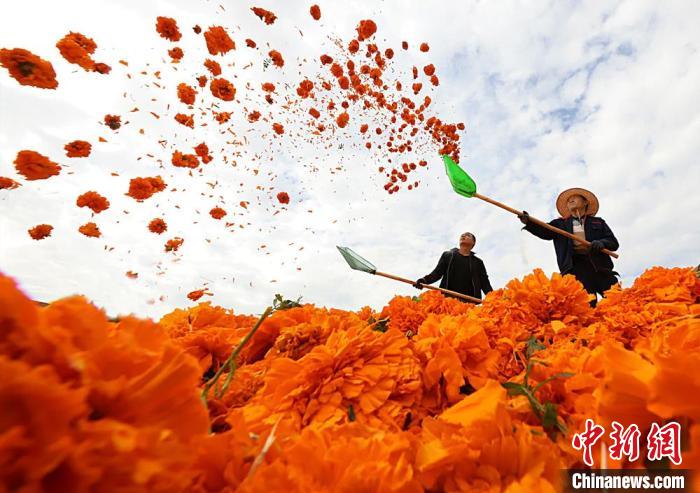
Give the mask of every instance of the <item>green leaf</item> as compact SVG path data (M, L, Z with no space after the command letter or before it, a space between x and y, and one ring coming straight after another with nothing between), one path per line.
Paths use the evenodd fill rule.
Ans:
M540 388L549 382L558 378L569 378L575 375L573 374L575 373L567 372L562 372L551 376L540 382L533 388L533 393L537 392Z
M383 333L387 331L388 330L388 326L389 318L387 317L388 318L380 319L374 322L374 326L371 330L381 332Z
M500 384L507 390L507 394L510 396L525 395L529 393L525 386L521 384L513 382L505 382Z
M543 427L546 429L551 429L557 426L558 422L558 417L556 405L548 401L544 406L544 411L542 419Z
M528 340L526 344L526 355L527 359L530 359L532 355L536 352L541 350L546 349L546 346L536 339L535 337L531 336Z
M351 403L348 408L348 418L350 422L354 422L356 419L356 417L354 409Z
M296 301L284 299L282 295L276 293L273 303L273 310L284 310L301 306L301 296Z

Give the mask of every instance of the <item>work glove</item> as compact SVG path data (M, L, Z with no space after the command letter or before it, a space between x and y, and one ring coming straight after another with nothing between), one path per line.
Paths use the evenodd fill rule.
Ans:
M602 240L594 240L590 242L591 244L591 250L594 252L599 252L606 247Z
M419 289L423 289L423 287L424 279L423 278L417 279L413 285L414 288Z
M518 219L524 224L527 225L530 219L527 211L523 211L521 212L523 213L518 215Z

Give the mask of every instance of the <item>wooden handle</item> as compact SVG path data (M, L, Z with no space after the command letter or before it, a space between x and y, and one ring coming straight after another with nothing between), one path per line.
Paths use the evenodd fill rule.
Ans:
M481 303L480 299L466 295L450 290L442 288L432 286L425 284L420 285L426 288L439 291L477 304ZM404 278L390 274L385 273L377 271L373 274L387 278L406 283L413 285L415 284L415 281Z
M580 243L586 246L590 247L591 243L584 239L578 237L573 234L561 229L555 227L549 224L531 216L528 216L531 221L547 229L557 233ZM473 196L487 202L497 206L514 214L519 216L523 214L523 212L508 206L502 203L485 196L475 193ZM600 251L614 258L619 258L618 254L607 249L601 249Z

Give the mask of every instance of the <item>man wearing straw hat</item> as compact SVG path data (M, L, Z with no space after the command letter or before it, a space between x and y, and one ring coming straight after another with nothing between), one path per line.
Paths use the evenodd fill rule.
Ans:
M609 255L601 253L602 248L612 251L619 249L619 244L612 231L603 219L595 216L599 208L598 198L591 192L581 188L572 188L561 192L556 201L556 207L561 217L549 222L551 226L564 230L591 243L589 247L545 228L530 220L528 213L524 211L518 217L525 226L523 229L542 239L553 240L559 268L562 274L572 274L582 283L587 292L596 296L599 292L601 295L617 282L617 274L613 269L613 263ZM595 307L596 299L590 303Z
M431 284L441 279L440 287L476 298L481 299L481 293L487 294L493 290L488 277L485 266L482 260L474 255L472 251L476 241L475 235L469 232L464 232L459 239L459 248L453 248L443 253L435 269L429 274L419 279L414 283L414 287L422 289L424 284Z

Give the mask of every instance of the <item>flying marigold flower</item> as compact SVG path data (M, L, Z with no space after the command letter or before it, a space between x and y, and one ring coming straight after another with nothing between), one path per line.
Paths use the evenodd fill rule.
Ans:
M308 98L310 96L310 92L312 91L314 86L313 82L307 79L303 80L305 81L302 81L297 89L297 93L300 97L304 98Z
M277 16L272 12L259 7L254 7L250 9L254 12L254 14L258 17L266 23L264 24L270 25L274 23L277 18Z
M194 290L187 294L187 298L191 300L196 302L197 301L205 294L206 294L206 289L201 289L197 290Z
M317 119L320 117L320 113L317 109L313 108L312 107L309 111L309 113L313 118Z
M354 40L351 40L348 46L348 51L352 54L354 54L358 52L360 47L359 42L357 39L352 39Z
M246 42L246 46L250 48L256 48L257 46L257 45L254 40L250 39L246 39L245 42Z
M87 207L91 209L96 214L108 209L110 205L109 201L98 193L93 191L89 191L84 193L77 198L76 205L79 207Z
M249 122L253 123L259 120L260 116L261 116L260 112L256 111L252 111L252 112L248 114L247 118Z
M279 192L277 195L277 200L282 204L288 204L290 200L289 195L285 192Z
M315 4L310 7L310 14L314 20L318 21L321 17L321 11L319 6Z
M278 123L273 123L273 130L274 130L276 134L281 135L284 133L284 127L282 124Z
M170 41L175 42L181 40L181 34L178 27L175 19L168 17L164 17L161 16L157 17L156 30L160 35L162 37Z
M35 55L29 51L21 48L9 49L3 49L0 49L0 64L9 71L10 76L16 80L22 85L27 85L45 89L54 89L59 86L56 78L56 74L51 63Z
M0 176L0 190L6 189L8 190L17 188L17 187L21 185L17 182L7 177Z
M225 123L229 121L231 116L231 112L215 112L214 114L217 121L220 125Z
M140 201L150 198L152 195L165 189L166 185L160 176L150 177L142 178L140 177L131 179L129 189L127 195L139 201Z
M347 112L343 112L336 118L336 122L337 124L340 128L344 128L347 124L349 121L349 116Z
M16 171L27 180L37 180L46 179L59 174L62 167L56 163L51 161L45 156L37 152L29 150L23 150L18 152L17 156L14 162Z
M195 154L199 157L204 164L210 163L213 159L209 153L209 149L207 145L203 142L194 147Z
M121 117L118 115L108 115L110 114L104 116L104 123L111 129L116 131L117 130L121 127L122 123L121 122Z
M40 224L28 230L28 232L32 239L36 240L40 240L50 236L53 229L53 226L46 224Z
M190 105L194 104L195 100L195 95L197 94L195 89L189 85L185 83L180 83L177 87L177 94L180 101L185 104Z
M429 50L430 49L428 44L424 42L425 43L421 43L420 47L420 51L423 52L428 52Z
M216 97L225 101L231 101L235 98L236 91L235 87L227 80L223 78L218 78L212 80L210 84L210 88L212 95Z
M95 222L89 222L79 227L79 232L88 237L100 238L101 232Z
M376 23L370 19L365 20L361 20L356 29L358 36L358 41L363 41L369 38L375 34L377 30Z
M227 213L223 208L217 207L215 207L210 210L210 214L212 218L219 220L223 218L223 217L227 215Z
M263 91L268 92L274 92L275 90L275 85L272 83L268 82L264 82L261 86Z
M78 65L87 71L95 71L95 62L91 56L94 53L97 46L94 40L80 33L70 32L59 40L56 45L64 59L70 63Z
M69 143L64 146L67 156L72 158L87 157L91 154L91 145L89 142L81 140L77 140Z
M268 54L270 57L274 65L280 68L284 66L284 60L280 52L276 50L271 50Z
M194 128L194 115L189 115L181 113L179 113L175 115L175 120L179 123L185 126L190 128Z
M165 245L165 251L168 252L172 252L170 251L176 252L184 242L184 239L183 239L179 237L175 237L173 238L168 240Z
M130 279L134 279L138 278L138 273L130 270L125 273L126 277L127 277Z
M172 156L171 161L173 165L177 167L192 168L196 168L200 165L199 160L196 155L190 154L184 154L179 151L175 151Z
M155 218L149 222L148 226L148 230L156 234L161 234L167 230L167 225L165 221L161 218Z
M174 62L178 62L184 57L184 53L182 49L179 47L175 47L167 51L169 55L173 60Z
M214 60L209 59L205 59L204 65L214 77L221 75L222 71L220 64Z
M223 27L219 26L211 26L204 34L205 39L208 51L211 55L224 54L233 49L235 49L235 43L229 36Z

